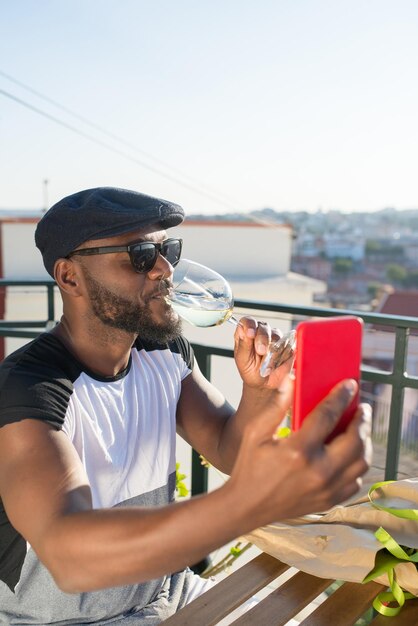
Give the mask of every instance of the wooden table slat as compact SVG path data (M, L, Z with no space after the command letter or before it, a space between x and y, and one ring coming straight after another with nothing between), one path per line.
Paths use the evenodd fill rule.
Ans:
M241 567L232 574L224 579L164 622L165 626L207 626L212 626L288 569L289 566L263 552L251 561Z
M374 582L370 582L364 585L357 583L351 583L347 582L340 587L323 603L312 613L301 622L300 626L334 626L352 626L370 607L374 599L385 587Z
M283 626L293 617L298 614L301 610L332 584L333 580L318 578L302 572L298 572L290 579L281 585L278 589L274 590L264 599L252 609L233 622L234 626L249 626L270 624L268 626Z
M371 623L371 626L418 626L418 599L414 599L412 600L408 600L398 615L393 617L387 617L379 614Z
M164 622L164 626L214 626L221 620L287 570L288 566L267 554L263 553L231 574L208 591ZM274 590L256 606L234 621L234 626L283 626L328 587L332 581L315 577L302 572L298 572ZM363 585L356 583L344 583L299 624L302 626L353 626L357 620L370 608L375 597L387 588L374 582ZM418 626L418 599L407 601L399 615L395 617L375 616L370 626Z

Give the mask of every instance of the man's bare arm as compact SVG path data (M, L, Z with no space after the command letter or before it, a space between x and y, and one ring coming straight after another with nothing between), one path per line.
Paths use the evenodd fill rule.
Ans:
M177 409L177 427L179 434L211 463L226 474L230 474L240 446L243 433L246 426L254 417L265 410L274 410L275 406L279 415L282 402L280 389L292 366L292 360L279 367L267 378L260 377L260 366L270 341L279 337L278 331L250 317L242 317L235 333L234 340L235 344L234 351L236 363L243 382L241 401L236 411L229 404L218 390L203 377L196 362L193 372L183 381L181 394Z
M263 410L271 410L276 405L278 416L281 408L280 391L269 389L264 390L243 385L242 397L237 411L229 404L219 390L204 378L196 364L192 373L182 382L182 390L177 409L177 431L191 446L205 457L209 462L220 470L227 474L231 473L241 442L246 425Z
M360 478L368 467L370 420L367 408L362 407L347 432L328 445L323 443L353 395L341 385L315 410L299 432L286 440L276 441L273 436L278 418L277 411L266 408L247 425L231 477L223 487L208 494L179 503L157 508L123 508L92 510L89 489L80 461L67 436L36 420L26 420L0 428L0 494L11 523L31 545L62 589L68 592L77 592L139 582L178 570L199 560L214 549L255 528L275 520L324 509L351 496L357 491ZM282 412L287 409L289 398L283 393Z

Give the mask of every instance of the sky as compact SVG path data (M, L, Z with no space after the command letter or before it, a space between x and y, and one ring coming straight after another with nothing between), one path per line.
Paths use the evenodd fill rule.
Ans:
M0 209L40 209L78 190L104 185L129 188L177 202L189 213L215 214L252 211L256 209L370 211L391 207L399 209L418 208L418 2L412 0L171 0L0 0Z

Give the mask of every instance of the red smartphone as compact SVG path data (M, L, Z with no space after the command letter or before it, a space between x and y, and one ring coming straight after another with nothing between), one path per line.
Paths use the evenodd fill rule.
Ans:
M337 383L344 379L351 378L359 381L360 377L362 336L363 323L361 318L354 316L343 316L302 321L296 328L296 354L294 368L295 379L292 415L292 430L298 430L306 417ZM329 440L345 430L357 408L359 400L357 393L328 439Z

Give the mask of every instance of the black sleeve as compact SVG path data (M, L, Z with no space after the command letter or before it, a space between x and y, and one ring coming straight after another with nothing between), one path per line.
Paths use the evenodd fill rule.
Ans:
M193 370L195 357L193 349L189 341L185 337L181 336L170 344L170 349L174 352L178 353L181 355L187 366L191 370Z
M0 367L0 426L30 418L42 420L52 425L58 429L62 427L73 388L74 372L74 362L68 354L63 354L63 347L55 338L51 341L38 338L6 358Z

